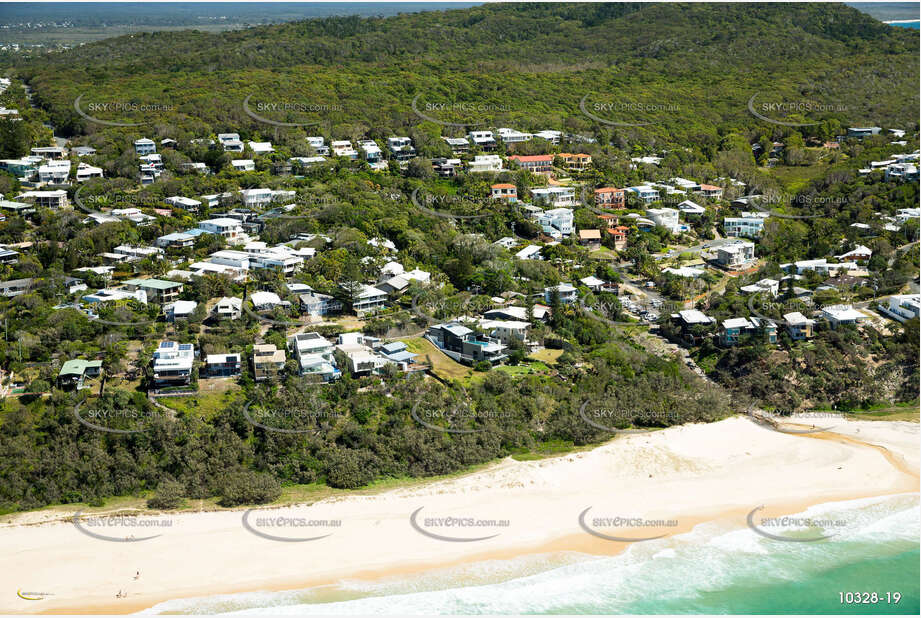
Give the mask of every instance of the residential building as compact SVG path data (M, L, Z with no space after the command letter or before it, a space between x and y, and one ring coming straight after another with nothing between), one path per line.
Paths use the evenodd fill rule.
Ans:
M464 154L470 151L470 142L465 138L450 138L447 137L443 138L451 149L453 154Z
M765 217L757 216L750 216L748 217L724 217L723 222L724 233L728 237L741 237L756 238L762 234Z
M646 209L646 216L658 226L666 228L670 233L675 234L679 233L680 228L679 215L679 211L671 208Z
M274 344L255 344L253 347L253 358L254 380L258 382L276 378L280 372L284 369L286 358L285 350L278 350Z
M496 339L504 345L512 345L515 341L527 343L527 334L530 327L530 323L526 321L502 320L481 319L479 322L479 327L487 332L491 338Z
M529 133L525 133L509 128L499 128L497 132L499 136L505 144L519 143L529 141L533 138L533 135Z
M220 217L218 218L203 220L199 222L198 228L210 234L220 235L224 238L231 244L248 238L238 220L233 218Z
M709 329L716 321L714 318L707 316L699 310L693 309L688 310L683 310L671 315L672 320L678 325L681 331L681 337L684 342L690 345L695 345L701 342L706 333L701 329Z
M185 385L190 384L195 355L194 344L182 344L172 341L165 341L160 343L153 356L153 374L154 384L158 386Z
M163 308L164 315L167 322L174 322L178 320L189 319L193 314L198 304L194 301L179 300L166 304Z
M872 255L872 250L867 247L862 245L859 245L854 249L836 257L839 260L854 262L861 262L869 260Z
M164 199L164 202L178 208L191 212L197 212L203 203L198 200L181 196L173 196Z
M829 321L832 328L836 328L840 325L856 325L867 320L871 317L854 308L850 305L842 305L827 306L822 309L822 317Z
M558 207L567 206L571 206L575 204L575 190L571 187L565 187L551 186L553 187L537 188L530 190L533 202L538 205Z
M517 189L516 185L509 183L499 183L491 185L491 199L503 199L510 203L517 203Z
M523 169L533 173L549 173L552 169L553 159L553 155L548 154L546 155L515 155L508 157L510 161L514 161Z
M53 146L51 147L37 147L31 148L30 153L33 157L37 157L46 160L64 160L67 156L67 151L64 147Z
M356 292L354 292L352 298L352 310L359 316L363 316L380 310L386 307L388 296L387 292L377 287L361 284Z
M551 130L544 130L535 133L534 136L535 137L543 139L549 142L554 145L559 145L561 141L563 135L561 131Z
M560 238L568 236L572 234L574 230L574 223L573 210L566 208L556 208L538 213L534 217L536 221L542 228L544 233L554 238Z
M121 288L110 289L106 288L83 296L81 300L90 304L103 304L112 302L118 305L123 305L129 302L134 301L147 305L147 293L143 290L137 290L131 291Z
M67 184L71 166L69 161L65 160L59 161L50 161L46 164L38 166L38 179L40 183L51 184Z
M558 155L563 160L567 170L571 172L584 172L591 168L592 158L589 154L577 153L573 154L567 153L563 153Z
M372 140L359 140L358 145L361 150L363 157L369 164L373 164L381 162L383 159L383 154L379 146Z
M216 304L212 311L213 315L219 320L228 319L232 320L239 319L242 314L242 299L235 297L222 297Z
M918 168L915 164L907 163L896 163L885 167L885 177L886 181L896 181L900 182L911 181L919 181L919 172Z
M705 197L711 199L718 199L722 198L723 192L722 187L706 184L700 184L697 192L701 193Z
M478 334L458 322L451 322L432 326L427 331L425 337L451 358L456 361L469 364L485 361L495 364L503 360L508 356L504 353L506 346L494 338Z
M625 208L625 194L624 189L609 187L603 187L594 190L595 204L600 207L616 209Z
M299 295L300 305L303 311L312 317L319 318L332 314L339 313L343 310L343 303L330 295L323 294L312 291Z
M678 204L678 210L688 216L697 216L702 215L706 212L705 208L690 200L686 200Z
M579 244L588 248L591 250L600 249L601 245L601 230L597 229L584 229L579 231Z
M560 304L566 305L575 303L578 299L578 293L576 288L570 284L566 283L561 283L555 286L547 287L544 290L544 302L550 304L555 293Z
M231 161L231 165L234 169L234 171L243 172L251 171L255 171L255 164L254 160L248 159L237 159Z
M815 324L815 320L810 319L799 312L793 312L783 315L788 333L793 340L801 340L813 337L813 328Z
M722 322L722 329L719 337L722 345L727 346L737 345L744 336L757 336L759 335L764 336L768 343L776 343L777 339L777 329L776 324L769 320L755 317L749 318L731 318Z
M256 311L268 311L280 306L290 306L289 301L283 301L276 293L267 291L258 291L253 293L249 296L253 306Z
M98 167L91 166L82 162L78 164L76 172L76 180L81 183L94 178L103 178L103 169Z
M229 354L210 354L205 357L205 373L210 377L234 377L240 375L241 371L241 354L231 353Z
M476 147L486 152L494 150L497 146L496 140L492 131L480 130L482 131L472 131L467 135L467 139Z
M332 343L317 333L312 332L297 334L288 338L288 348L298 361L301 376L312 376L325 382L337 379L341 374L335 364L333 353L334 347Z
M737 241L731 244L727 244L722 246L717 249L717 262L721 265L726 267L735 269L747 266L754 260L754 243L747 241Z
M353 160L357 159L359 153L352 146L351 142L348 140L340 140L336 141L332 141L330 146L333 156L340 157L346 157Z
M28 292L32 287L35 280L32 278L23 278L25 279L7 280L9 281L0 282L0 296L10 298Z
M779 293L779 288L780 282L777 280L766 278L752 284L740 287L740 291L747 294L762 293L768 293L773 297L777 297Z
M387 145L391 154L391 158L401 162L406 161L416 156L416 151L412 144L410 137L401 136L399 137L389 137L387 140Z
M147 155L156 152L156 144L153 140L146 138L142 138L134 141L134 147L137 155Z
M433 172L440 177L455 177L461 166L461 159L436 158L432 160Z
M606 232L613 237L614 241L615 249L619 251L625 247L627 242L627 236L630 229L626 226L619 225L607 229Z
M19 195L17 199L23 199L31 203L37 208L61 209L67 208L69 204L67 196L67 191L60 189L59 190L35 191L28 191Z
M306 140L309 146L317 155L328 156L330 152L329 147L325 145L325 141L323 137L319 136L310 136L306 138Z
M847 137L861 139L868 136L877 135L881 132L881 127L851 127L847 129Z
M654 188L648 185L637 186L629 187L625 190L637 195L640 200L644 203L650 203L659 200L659 192Z
M468 171L472 173L489 172L499 172L503 171L503 163L502 158L498 155L475 155L472 161L468 162Z
M515 258L523 260L541 260L542 258L540 254L541 246L535 245L528 245L516 253Z
M95 360L72 359L64 362L58 375L56 380L58 388L67 389L74 389L79 390L83 388L85 377L96 377L100 375L102 370L102 360Z
M147 297L148 301L161 305L178 300L178 296L183 290L183 284L178 282L150 278L148 279L130 279L124 282L126 289L133 292L139 290L144 291Z
M921 295L917 294L909 295L894 295L889 297L886 305L880 304L880 308L891 317L901 322L916 318L921 314Z
M266 154L270 153L274 151L274 149L271 142L261 142L249 141L248 144L249 148L256 154Z

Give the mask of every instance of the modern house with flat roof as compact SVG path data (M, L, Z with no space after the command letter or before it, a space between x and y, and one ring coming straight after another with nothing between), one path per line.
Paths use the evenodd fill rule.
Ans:
M172 341L162 341L153 355L153 378L156 386L185 385L190 384L195 355L194 344L182 344Z
M286 360L286 354L284 349L279 350L274 344L255 344L253 347L253 358L254 380L258 382L276 378L284 368Z
M179 295L183 290L183 283L157 279L130 279L125 281L124 284L129 291L142 290L146 293L148 301L158 304L163 304L177 300Z
M468 364L485 361L495 364L504 360L507 356L504 351L507 347L497 339L479 334L458 322L452 322L431 326L427 331L425 337L455 361Z

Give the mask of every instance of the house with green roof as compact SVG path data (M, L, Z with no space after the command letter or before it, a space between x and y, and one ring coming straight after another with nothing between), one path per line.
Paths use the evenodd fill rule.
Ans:
M183 284L179 282L151 278L149 279L131 279L124 282L125 287L130 291L142 290L146 293L148 301L161 305L178 300L178 296L183 290Z
M65 362L62 367L57 378L57 383L60 388L74 388L79 389L83 388L83 383L86 376L95 377L100 375L102 368L102 360L93 360L73 359Z

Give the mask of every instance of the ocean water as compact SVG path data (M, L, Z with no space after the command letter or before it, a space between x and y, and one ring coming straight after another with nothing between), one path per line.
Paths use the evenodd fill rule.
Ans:
M221 613L233 615L352 614L410 615L419 614L618 614L722 613L919 614L919 533L921 522L918 493L824 504L807 509L801 516L844 522L822 533L834 535L826 541L801 543L776 541L757 535L746 527L727 528L711 523L701 524L688 533L633 545L615 557L598 557L575 553L538 555L509 560L483 562L406 577L366 582L343 580L332 586L285 592L245 593L169 601L148 609L143 613ZM841 592L875 592L883 598L877 604L841 604ZM886 603L886 592L902 594L899 604ZM817 530L803 530L803 535L816 536Z
M914 21L886 22L892 26L903 27L917 30L921 28L921 21L916 20Z

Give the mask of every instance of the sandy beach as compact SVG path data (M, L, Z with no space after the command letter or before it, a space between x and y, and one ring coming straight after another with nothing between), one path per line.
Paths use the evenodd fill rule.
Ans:
M794 513L816 503L919 491L919 424L911 422L806 420L790 429L809 427L818 421L828 432L794 434L775 431L739 416L716 423L675 427L653 433L622 435L591 451L525 463L508 459L470 475L372 495L354 495L309 504L251 511L243 522L244 510L144 516L171 525L143 529L41 521L42 512L5 517L0 529L0 572L4 573L0 613L132 613L169 599L246 591L295 589L336 582L340 578L380 577L487 559L566 550L608 555L623 551L631 542L609 540L599 535L631 540L684 532L705 521L729 521L744 529L748 513L760 506L759 517ZM160 535L148 540L121 542L99 539L81 530L116 539ZM45 592L43 600L25 600L26 592ZM618 525L605 527L602 520L618 519ZM431 519L459 518L438 524Z

